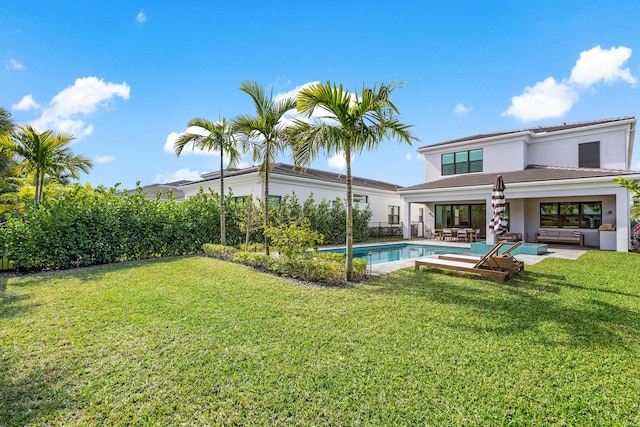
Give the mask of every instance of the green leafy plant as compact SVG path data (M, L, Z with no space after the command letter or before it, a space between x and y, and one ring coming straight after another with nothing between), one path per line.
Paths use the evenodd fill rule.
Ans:
M311 248L317 248L317 245L322 244L323 240L323 236L310 228L308 221L303 219L301 221L269 227L266 232L270 239L272 247L282 254L286 257L290 257L301 254Z

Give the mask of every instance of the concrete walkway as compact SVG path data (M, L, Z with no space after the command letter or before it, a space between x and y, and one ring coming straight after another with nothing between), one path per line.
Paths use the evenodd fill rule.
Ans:
M549 247L548 252L543 255L516 255L517 259L522 261L527 265L531 265L541 261L548 257L574 260L579 258L583 254L587 252L589 248L567 245L554 245ZM413 239L411 240L403 240L392 242L378 243L367 245L357 245L357 247L377 246L381 246L402 243L419 243L435 246L452 247L470 249L470 243L437 241L430 239ZM385 274L399 269L414 266L415 258L376 264L371 265L371 275L377 275Z

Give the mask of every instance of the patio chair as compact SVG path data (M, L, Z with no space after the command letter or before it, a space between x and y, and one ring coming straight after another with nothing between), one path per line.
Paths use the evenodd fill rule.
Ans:
M420 267L431 268L446 270L452 270L462 272L472 273L494 278L500 283L509 278L512 270L503 268L499 266L491 266L491 263L485 265L485 261L495 256L504 243L499 241L489 252L479 259L475 259L476 263L472 265L471 262L464 260L455 260L445 255L440 255L437 257L426 257L415 260L415 270L418 271Z
M459 241L461 240L468 241L469 236L468 234L468 230L464 229L459 229L457 233L457 240Z
M493 250L498 246L498 250L504 246L505 242L501 240L495 247L482 257L451 254L440 255L440 258L453 261L458 261L470 263L474 263L476 267L482 268L507 270L514 274L524 271L524 262L516 259L511 253L516 248L523 244L523 241L516 242L508 247L500 254Z
M443 228L442 231L442 236L443 240L451 240L453 236L452 229L450 228Z

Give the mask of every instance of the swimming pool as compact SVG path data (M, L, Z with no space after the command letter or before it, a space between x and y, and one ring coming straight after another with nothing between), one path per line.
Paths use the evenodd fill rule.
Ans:
M411 244L405 244L380 245L376 246L356 247L353 248L353 257L366 259L367 263L376 264L439 254L453 254L470 255L469 249L465 248L450 247L433 245ZM320 252L328 252L345 253L345 248L340 249L334 249L320 250Z

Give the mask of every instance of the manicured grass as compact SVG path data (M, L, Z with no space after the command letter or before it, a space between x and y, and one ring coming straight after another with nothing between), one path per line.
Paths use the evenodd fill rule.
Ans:
M0 425L410 425L640 425L640 255L591 251L576 261L549 259L530 267L519 277L503 285L481 278L404 270L348 288L315 288L298 285L234 264L198 257L176 258L9 278L0 305Z

